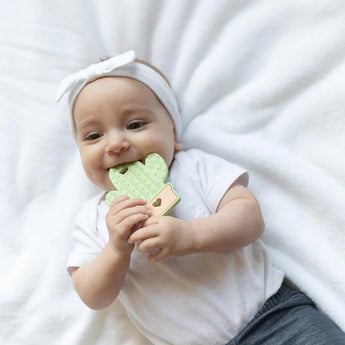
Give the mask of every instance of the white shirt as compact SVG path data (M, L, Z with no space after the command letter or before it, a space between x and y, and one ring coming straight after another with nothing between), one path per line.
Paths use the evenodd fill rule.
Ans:
M196 345L215 344L225 344L237 334L255 315L267 299L279 289L283 279L283 273L273 267L261 240L235 251L229 252L195 254L176 258L169 258L156 263L149 263L148 254L140 252L135 248L132 254L130 267L118 297L125 308L130 319L145 336L154 344ZM186 220L190 220L210 215L216 212L217 207L224 194L235 181L247 185L248 175L243 169L220 158L194 149L177 153L170 171L169 179L182 199L170 215ZM104 218L109 208L100 195L87 202L77 220L74 234L75 244L68 262L68 267L78 267L96 256L108 241L108 233Z

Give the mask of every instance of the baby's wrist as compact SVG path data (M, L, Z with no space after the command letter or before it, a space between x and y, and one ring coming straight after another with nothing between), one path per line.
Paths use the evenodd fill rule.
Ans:
M197 240L197 232L194 226L192 221L180 221L181 236L182 242L181 249L183 247L182 252L187 255L191 254L198 253Z
M109 257L110 258L108 259L116 264L120 261L130 261L132 250L133 252L133 246L126 244L125 244L121 246L115 246L108 242L109 243L105 246L105 250L106 250Z

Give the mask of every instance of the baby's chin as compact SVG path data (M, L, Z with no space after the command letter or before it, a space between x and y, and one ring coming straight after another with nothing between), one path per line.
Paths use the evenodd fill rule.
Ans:
M106 176L102 183L99 183L98 186L100 188L106 192L114 191L117 190L115 186L113 185L108 176Z
M109 182L106 187L107 188L103 188L106 192L115 191L117 190L117 188Z

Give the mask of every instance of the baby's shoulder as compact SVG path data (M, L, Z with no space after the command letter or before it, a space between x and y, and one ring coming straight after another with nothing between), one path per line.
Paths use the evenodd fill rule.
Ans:
M215 168L219 167L220 168L227 167L233 165L232 163L219 156L213 154L199 149L193 148L191 149L185 150L177 152L175 155L173 167L189 172L194 171L200 171L200 169L206 169L209 167Z
M185 164L195 164L199 162L208 162L211 160L215 160L222 159L222 158L215 155L199 149L193 148L185 150L179 151L175 154L175 156L174 161L179 163L180 164L184 163Z

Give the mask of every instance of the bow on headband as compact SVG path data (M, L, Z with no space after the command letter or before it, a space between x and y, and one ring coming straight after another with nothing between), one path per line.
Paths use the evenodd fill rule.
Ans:
M65 93L75 89L81 90L86 84L88 82L93 80L110 74L114 70L120 67L130 63L134 61L136 57L134 51L130 51L125 53L111 58L102 62L93 64L86 68L69 76L62 81L58 89L56 97L57 102L59 102Z

